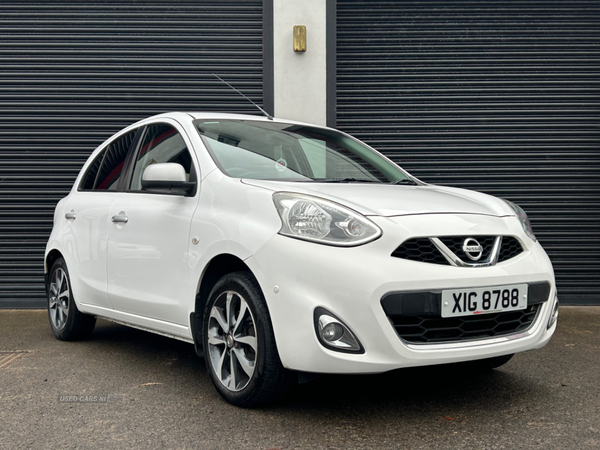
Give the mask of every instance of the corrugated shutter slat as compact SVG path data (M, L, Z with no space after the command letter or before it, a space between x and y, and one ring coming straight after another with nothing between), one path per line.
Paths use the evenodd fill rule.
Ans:
M535 232L553 261L560 297L568 302L599 304L600 278L600 52L600 5L597 1L363 1L337 0L337 126L364 140L383 152L424 181L473 189L510 199L521 205L530 215Z
M263 90L262 27L262 0L135 1L131 0L64 1L5 1L0 4L0 307L44 306L45 296L43 282L43 252L51 228L54 204L67 194L81 166L94 148L118 130L144 117L171 110L218 111L257 114L256 108L213 77L214 72L233 84L258 104L262 104Z

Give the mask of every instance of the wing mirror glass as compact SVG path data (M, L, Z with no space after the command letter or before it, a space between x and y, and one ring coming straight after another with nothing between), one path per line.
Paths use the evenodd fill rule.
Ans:
M147 166L142 175L141 184L143 189L155 193L183 195L192 195L196 186L196 182L189 182L185 170L182 165L175 163L158 163Z

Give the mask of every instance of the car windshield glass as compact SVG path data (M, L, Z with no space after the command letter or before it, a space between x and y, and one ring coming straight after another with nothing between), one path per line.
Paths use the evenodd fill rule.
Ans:
M231 177L257 179L315 182L365 183L390 183L407 180L403 183L414 183L410 177L398 167L356 140L336 131L322 128L273 122L245 120L196 120L194 124L215 161L222 171Z

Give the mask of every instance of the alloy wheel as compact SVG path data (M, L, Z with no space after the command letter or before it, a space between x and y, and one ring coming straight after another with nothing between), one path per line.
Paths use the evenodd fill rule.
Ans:
M56 330L62 330L66 325L69 313L70 293L68 278L64 270L60 268L57 268L52 275L52 280L50 286L49 304L50 318L51 321Z
M255 320L246 300L237 291L224 291L215 301L211 309L208 324L208 350L212 367L221 384L231 391L239 391L245 388L251 380L256 368L258 346L257 341Z

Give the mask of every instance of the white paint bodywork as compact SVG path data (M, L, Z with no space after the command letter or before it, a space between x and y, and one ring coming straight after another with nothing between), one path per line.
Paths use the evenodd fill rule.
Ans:
M550 339L556 325L546 329L555 295L553 268L543 248L527 236L511 209L502 200L466 190L433 186L297 183L238 179L224 175L216 166L193 127L192 118L235 118L267 120L252 116L172 113L144 120L121 132L154 121L169 122L179 130L193 155L200 185L194 197L136 193L78 192L79 175L70 194L56 206L54 227L45 252L57 251L63 255L70 272L73 294L79 310L193 343L189 320L205 268L217 255L232 255L244 261L257 279L267 301L279 353L285 367L296 370L325 373L376 373L403 367L455 362L497 356L541 347ZM522 335L450 345L408 345L399 339L380 305L381 297L388 292L494 286L548 281L552 286L550 300L543 305L534 326ZM279 191L304 193L341 203L369 217L384 232L380 238L368 244L346 248L318 244L278 235L282 223L273 203L272 194ZM469 268L420 263L391 257L393 250L410 237L466 234L516 236L526 250L521 255L491 267ZM316 307L323 307L342 319L363 344L364 354L339 353L322 347L315 333L312 316ZM111 223L111 216L125 212L131 220L125 224ZM104 143L93 153L80 174L104 147ZM64 215L73 210L77 219L68 221Z

